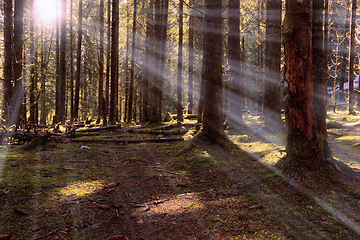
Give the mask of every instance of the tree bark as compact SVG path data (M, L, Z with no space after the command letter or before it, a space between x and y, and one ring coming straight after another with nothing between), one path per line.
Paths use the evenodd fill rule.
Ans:
M225 134L221 117L222 101L221 103L222 95L222 65L223 61L222 36L223 31L222 16L222 0L205 0L205 11L206 15L205 24L205 44L203 64L204 65L203 80L204 83L203 98L204 103L203 108L203 127L202 131L204 136L208 139L215 142L223 138Z
M354 71L355 50L355 37L356 17L356 12L357 4L356 0L352 0L352 6L351 10L352 12L351 16L350 37L349 61L349 78L348 80L349 84L349 88L348 92L349 96L349 114L355 114L354 105L354 76L355 78Z
M110 104L110 108L109 123L112 124L116 123L117 119L116 120L117 104L117 99L116 94L117 96L118 80L118 46L119 24L119 0L113 0L112 5L112 22L111 45L111 83Z
M146 29L146 48L145 65L145 69L143 89L143 121L150 121L150 105L151 103L150 98L151 94L148 93L150 93L150 89L152 89L153 83L153 71L152 71L154 66L153 63L154 59L153 52L154 39L153 41L154 33L154 27L153 29L154 23L153 11L154 5L154 0L150 0L149 3L147 16Z
M134 90L135 66L135 60L136 56L135 49L136 37L137 25L136 21L137 15L137 0L134 0L133 18L132 37L132 42L131 61L131 66L130 68L131 74L130 74L129 91L128 106L127 123L129 123L132 121L133 109L133 95Z
M241 80L240 75L241 77L241 56L240 33L240 0L229 0L228 13L228 24L229 28L228 41L228 45L229 67L230 65L229 74L229 92L228 90L229 98L229 111L227 115L229 126L230 128L237 129L245 125L242 115L243 107L242 109L244 98L242 92L243 92Z
M14 45L14 54L13 69L14 83L14 87L11 98L11 111L10 126L14 124L18 121L20 111L23 99L24 90L23 77L23 59L24 61L23 50L24 41L23 36L23 28L24 20L23 22L24 12L24 0L15 0L14 15L14 37L13 41Z
M317 129L320 136L318 137L322 138L324 145L324 155L330 155L330 151L328 150L327 137L326 117L327 115L327 70L327 55L325 51L324 40L324 20L323 16L324 10L324 0L313 0L313 18L312 23L313 27L312 34L312 45L313 59L312 66L314 86L314 100L315 114L317 125Z
M59 78L60 78L59 99L59 119L61 123L65 123L66 113L65 108L66 110L66 56L66 10L67 6L66 5L66 0L62 0L61 3L61 15L62 13L60 20L61 26L60 47L60 74Z
M285 59L286 69L285 78L288 84L288 91L285 97L286 112L287 140L286 147L287 157L281 163L281 167L287 171L297 171L300 169L317 169L325 164L324 154L323 139L318 129L315 112L314 103L314 91L312 75L312 41L311 37L312 33L312 24L311 20L312 0L305 0L301 2L296 0L286 0L286 14L284 22L283 37L285 44Z
M35 38L34 36L35 32L34 5L35 7L34 0L31 0L30 3L31 8L30 11L30 27L29 31L30 43L30 90L29 92L30 108L29 123L32 124L38 123L35 120L36 100L35 93L36 95L37 88L37 84L35 74Z
M280 75L281 55L281 13L282 7L281 0L267 0L266 32L265 53L265 88L264 101L265 109L264 107L265 126L267 130L272 131L275 135L279 129L282 128L281 113L281 92L279 84L281 79Z
M4 118L7 123L10 119L11 111L10 104L11 106L12 85L13 79L12 63L13 59L12 52L12 43L13 37L12 39L13 29L13 19L12 15L13 11L12 9L13 7L12 0L5 0L4 5L4 71L4 95L3 102Z
M82 15L83 9L82 4L83 6L83 0L79 0L79 9L78 28L78 33L77 52L77 60L76 67L77 65L76 71L75 90L74 113L74 117L73 121L77 121L79 117L79 109L80 95L80 91L81 71L81 65L82 59L81 55L82 53L81 49L82 43Z
M349 53L348 51L349 47L349 22L350 14L349 10L350 6L350 2L351 1L347 0L345 10L346 12L344 22L345 20L345 27L343 47L343 53L340 73L339 86L340 89L339 94L339 99L341 102L345 101L344 82L345 84L346 75L346 71L348 63L348 57L347 57Z
M182 99L182 90L183 86L182 77L182 68L183 62L182 64L183 52L183 0L179 0L179 36L178 51L178 55L177 76L177 122L183 122L183 113L182 108L183 110Z
M111 52L111 0L108 0L108 6L107 25L107 37L108 37L107 41L106 68L106 74L105 93L105 113L108 118L109 113L110 97L110 80Z
M193 91L194 67L194 28L195 18L193 14L194 10L190 10L189 22L189 26L188 47L189 55L188 66L188 70L189 74L188 79L188 99L189 103L188 108L188 114L192 114L194 106L193 105ZM191 0L189 4L192 8L194 4L194 0Z
M74 39L73 34L73 0L70 0L70 111L71 121L72 123L75 116L74 113L74 65L73 46Z
M100 119L102 118L103 120L103 124L106 125L106 116L104 106L105 108L105 103L103 86L104 78L104 0L100 0L100 40L99 71L99 77L98 98L98 118L97 122L100 123Z

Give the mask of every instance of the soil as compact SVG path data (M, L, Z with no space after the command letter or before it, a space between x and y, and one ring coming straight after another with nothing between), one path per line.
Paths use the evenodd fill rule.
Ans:
M354 151L354 146L344 144L339 142L336 135L329 134L329 140L334 158L329 159L332 176L327 176L328 172L320 172L316 174L302 172L295 176L287 177L276 171L274 167L261 161L261 155L250 155L228 141L219 146L195 141L191 136L186 136L186 141L180 142L145 143L127 144L110 142L98 143L80 143L76 142L49 144L32 149L22 146L2 147L2 154L7 156L2 164L3 172L0 178L0 201L2 216L0 222L0 239L184 239L360 239L360 210L358 206L360 202L360 171L358 150ZM90 135L90 137L103 139L116 138L147 138L151 136L137 132L138 127Z

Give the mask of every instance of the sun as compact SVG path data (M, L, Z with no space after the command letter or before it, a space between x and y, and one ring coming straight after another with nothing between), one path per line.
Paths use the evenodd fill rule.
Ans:
M50 23L55 21L57 12L57 1L55 0L36 0L35 8L36 10L36 16L39 21L46 23Z

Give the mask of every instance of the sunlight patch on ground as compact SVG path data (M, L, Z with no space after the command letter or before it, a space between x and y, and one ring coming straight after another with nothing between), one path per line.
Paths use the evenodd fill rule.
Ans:
M91 194L101 189L104 185L104 183L100 181L89 181L85 182L76 182L72 184L66 186L58 190L61 195L61 198L74 197L82 197L86 195Z
M339 140L339 141L348 143L353 144L359 144L360 142L360 136L351 136L347 135L349 136L343 136L336 139Z
M283 156L284 158L284 152L285 148L284 146L280 146L274 143L255 142L250 142L249 138L250 139L247 135L241 135L236 137L230 136L230 139L236 143L240 148L255 156L261 160L261 161L266 163L269 164L274 164L279 161Z
M200 202L196 193L184 193L186 194L181 194L175 197L161 203L150 208L150 210L142 214L144 215L161 214L182 214L191 209L193 210L196 209L200 209L204 208L203 204Z

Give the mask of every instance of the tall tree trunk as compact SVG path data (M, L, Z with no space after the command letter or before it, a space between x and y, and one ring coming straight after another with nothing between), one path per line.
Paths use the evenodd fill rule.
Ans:
M23 67L23 62L24 58L23 53L23 44L24 46L23 32L24 0L15 0L14 23L14 40L13 38L14 46L14 59L13 63L14 79L15 83L14 84L14 88L11 99L11 110L12 112L10 121L10 125L15 124L18 120L21 107L23 99L24 90Z
M82 58L81 54L82 54L81 48L82 44L82 19L83 9L82 4L83 6L83 0L79 0L79 9L78 28L78 35L77 52L76 73L75 88L75 92L74 111L74 118L77 119L79 118L79 108L80 90L81 70L81 66Z
M56 81L55 88L56 86L55 93L55 115L53 118L53 124L57 124L59 121L59 114L60 108L58 98L59 100L60 84L60 28L59 24L60 18L60 14L59 1L57 1L57 5L55 29L56 33L55 34L55 40L56 44L55 55L56 75Z
M151 95L149 94L151 89L152 89L153 84L153 59L154 61L153 54L153 46L154 42L153 39L154 35L153 30L154 30L153 25L154 20L153 16L153 12L154 0L150 0L149 3L148 10L146 18L147 18L146 27L146 48L145 65L145 69L143 89L143 117L142 121L150 121L150 103L151 105L150 97Z
M188 114L192 114L194 106L193 105L193 89L194 69L194 30L195 18L193 14L192 10L190 10L189 23L188 52L189 50L188 65L188 70L189 74L188 79L188 99L189 103L188 108ZM194 0L190 0L190 5L192 8L194 4Z
M347 57L349 53L348 51L349 47L349 35L348 37L349 31L349 25L350 11L349 13L350 5L350 0L347 0L345 10L346 12L344 22L345 20L345 28L343 44L343 55L341 61L342 61L340 73L339 87L340 89L339 96L339 100L341 101L345 101L344 82L345 84L346 75L346 71L348 63L348 57Z
M73 28L73 0L70 0L70 109L71 121L72 123L75 116L74 113L74 65L73 46L74 39Z
M110 92L111 90L110 99L110 109L109 122L112 124L116 123L117 119L116 118L117 106L118 106L117 102L117 98L118 78L118 46L119 24L119 0L113 0L112 5L112 22L111 45L111 87Z
M109 108L110 100L109 102L110 96L110 77L111 53L111 0L108 0L108 7L107 26L107 41L106 68L106 74L105 93L105 113L108 118L109 112Z
M357 4L356 0L352 0L352 6L351 10L352 12L351 16L350 37L350 46L349 53L350 51L349 58L349 114L355 114L354 105L354 70L355 50L355 37L356 17L356 12Z
M183 110L182 99L182 90L183 86L182 77L182 71L183 61L182 63L183 53L183 0L179 0L179 34L178 55L177 76L177 122L183 122L183 113L182 108Z
M216 141L224 137L224 130L221 117L221 113L222 105L221 101L222 97L222 65L223 61L222 36L223 31L222 16L222 0L205 0L205 11L206 15L205 26L205 46L203 63L204 67L203 78L204 85L203 96L204 103L203 110L203 133L205 137L212 141Z
M4 86L3 84L4 91L3 106L4 114L4 118L8 124L8 122L10 120L11 110L10 106L11 104L12 86L13 78L12 63L13 59L12 54L12 47L13 19L12 15L13 11L13 7L12 0L5 0L4 7L4 71Z
M266 32L265 53L265 63L266 69L264 101L265 109L264 107L265 126L269 131L273 131L273 133L276 133L278 129L282 127L281 114L281 94L279 84L281 77L280 73L281 57L281 13L282 7L281 0L267 0Z
M327 142L327 129L326 125L327 107L327 79L326 75L327 61L327 55L325 51L324 40L324 17L323 19L324 11L324 0L313 0L313 14L312 23L313 27L312 32L312 51L313 59L312 66L314 86L314 100L315 114L317 126L318 133L320 134L319 138L322 138L324 145L324 155L330 155L330 153Z
M305 0L301 2L296 0L286 0L286 15L284 21L283 34L285 45L285 56L286 72L285 77L288 84L288 91L285 97L287 134L287 139L286 148L287 156L281 163L281 167L286 171L292 171L300 169L317 169L325 164L324 154L323 139L319 132L316 119L314 105L314 92L312 74L312 41L311 37L312 31L311 13L312 9L312 0Z
M240 68L241 70L241 57L240 34L240 0L229 0L228 13L228 24L229 28L228 41L228 48L229 64L230 68L229 73L230 82L229 89L229 112L227 116L230 129L231 128L237 128L241 127L245 125L242 115L243 107L242 109L243 104L242 103L244 100L242 92L241 75Z
M104 0L100 0L100 40L99 71L99 77L98 98L98 118L97 123L101 123L100 122L101 117L103 120L103 124L107 125L106 124L106 116L104 107L105 103L103 86L104 78Z
M166 51L167 35L168 25L169 5L169 0L162 0L161 7L161 22L160 26L161 30L160 51L160 60L161 64L159 65L160 69L159 71L160 75L159 94L159 102L158 109L160 119L161 119L162 109L162 103L163 95L165 80L165 76L166 56Z
M30 43L30 89L29 93L30 107L29 124L35 124L35 119L36 101L36 97L37 85L35 73L35 39L34 35L35 31L34 7L35 6L34 1L35 0L31 0L30 3L30 27L29 31Z
M128 118L129 99L129 85L130 81L129 66L128 61L129 63L129 51L130 33L130 23L129 25L130 19L130 12L128 9L126 16L126 40L125 64L125 96L124 117L124 121L126 122Z
M130 70L131 70L129 86L129 90L128 107L128 111L126 123L130 123L132 119L133 109L133 99L134 85L135 69L134 71L135 65L135 57L136 59L135 52L136 35L137 27L136 19L137 17L137 0L134 0L133 20L132 35L132 45L131 62L131 66Z
M65 105L66 105L66 65L66 27L66 0L62 0L61 3L61 15L62 13L60 20L61 26L60 47L60 75L59 102L59 119L63 124L65 123L66 113L65 109L66 109Z

